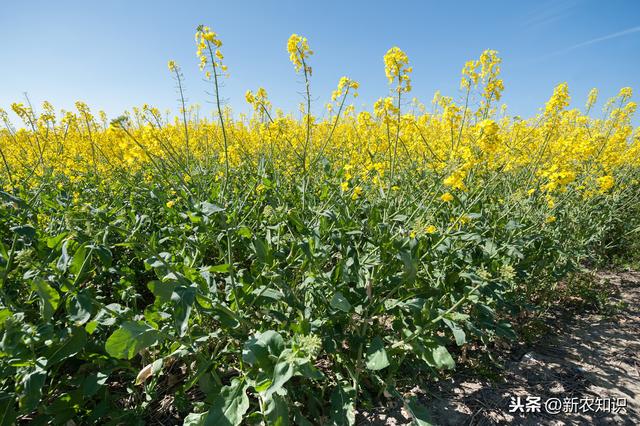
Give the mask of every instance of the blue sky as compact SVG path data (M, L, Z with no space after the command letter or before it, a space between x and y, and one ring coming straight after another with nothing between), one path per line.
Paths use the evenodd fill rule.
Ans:
M295 110L303 88L287 58L286 41L292 32L306 36L316 54L312 57L314 108L319 112L342 75L347 75L361 83L357 106L369 108L376 99L388 93L382 58L387 49L396 44L407 53L414 68L412 95L428 104L436 90L457 97L460 71L466 60L476 58L486 48L498 50L503 59L504 99L511 114L526 116L535 114L548 98L556 84L567 80L574 106L582 106L591 87L599 88L602 98L613 96L624 85L640 91L640 1L629 0L487 1L450 2L428 1L379 2L373 1L334 2L326 0L313 2L293 1L63 1L5 1L0 7L0 107L7 109L12 101L22 101L25 91L36 105L47 99L59 108L72 109L74 100L85 100L94 110L103 109L113 118L129 107L148 103L163 109L177 109L175 86L167 68L167 60L175 59L184 69L188 100L212 110L207 84L198 69L193 33L199 22L212 27L220 36L231 77L225 80L224 97L235 111L248 111L244 97L245 90L265 86L274 105L289 111Z

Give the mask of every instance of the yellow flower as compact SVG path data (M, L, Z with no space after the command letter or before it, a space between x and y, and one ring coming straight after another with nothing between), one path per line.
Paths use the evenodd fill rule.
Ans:
M343 181L340 186L341 186L341 189L343 192L347 191L349 187L349 183L347 181Z
M407 55L399 48L394 46L388 50L384 56L385 72L390 84L392 84L397 81L397 92L409 92L411 89L411 84L409 75L412 71L412 68L408 66L409 60Z
M440 197L443 202L449 202L453 200L454 198L452 194L448 192L446 192Z
M598 178L597 181L598 181L599 189L601 192L605 192L609 191L613 187L615 183L615 178L614 180L613 176L607 175L608 176L603 176Z
M433 225L430 225L425 228L425 232L429 234L433 234L437 232L437 227Z
M168 202L167 200L166 207L171 208L173 208L176 203L176 200L169 200Z
M297 34L292 34L288 40L287 45L287 50L290 56L290 60L294 66L296 71L300 71L306 58L307 58L314 53L309 47L307 39ZM311 72L311 68L307 65L305 72Z
M554 208L555 204L553 197L549 196L547 196L547 204L548 208Z
M355 200L361 196L363 190L362 189L360 186L355 186L357 187L354 187L352 196L351 198Z
M443 181L444 185L460 190L464 190L465 188L464 180L467 173L461 170L458 170L449 176Z
M339 82L338 86L336 90L332 92L332 96L331 98L333 102L334 102L339 98L347 94L349 90L354 90L354 96L357 97L357 92L355 92L358 88L359 84L347 77L342 77Z
M552 215L548 216L547 216L545 220L546 223L552 223L556 221L556 217Z
M223 55L219 49L222 45L222 43L214 32L207 26L199 25L196 32L195 36L197 49L196 54L200 60L200 69L204 70L209 60L213 61L212 67L220 67L221 71L226 71L226 66L222 64ZM214 52L215 58L208 58L206 54L211 52L212 46L216 48L215 53ZM210 75L206 77L210 79Z
M174 72L176 69L176 65L175 61L171 60L169 61L168 62L168 67L171 72Z

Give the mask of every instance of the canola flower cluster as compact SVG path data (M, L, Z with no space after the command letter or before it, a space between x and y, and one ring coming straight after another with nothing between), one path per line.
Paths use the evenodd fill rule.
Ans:
M355 198L361 197L364 187L393 186L395 176L404 171L431 173L444 185L439 198L448 203L488 172L517 173L525 171L530 175L518 183L529 197L537 191L543 192L552 206L554 197L572 186L586 197L614 190L621 174L640 165L640 135L630 122L638 105L631 101L632 88L624 88L604 105L602 118L590 118L598 91L591 90L585 110L569 109L570 97L566 82L557 86L540 114L528 119L509 116L499 103L505 86L500 78L501 60L496 51L488 50L464 65L461 82L463 94L459 100L436 93L430 109L413 98L409 107L404 99L411 91L411 67L407 56L399 47L391 47L383 57L384 70L390 84L390 96L381 98L374 104L373 111L357 111L350 101L357 96L358 83L347 77L341 78L326 107L328 114L302 107L302 120L273 107L265 90L247 91L245 100L253 107L253 115L236 118L229 108L220 108L217 120L203 119L197 106L181 104L181 116L169 120L156 108L145 105L110 123L103 112L95 114L82 102L76 103L76 110L59 113L46 101L38 114L30 105L15 103L10 107L25 125L16 130L4 110L0 110L0 119L5 125L0 134L3 185L33 184L45 173L60 174L75 182L90 173L107 176L115 169L153 172L148 166L160 159L182 164L187 160L215 161L233 168L267 156L284 176L294 176L301 166L305 169L318 163L321 158L329 159L333 168L346 171L340 188ZM226 74L220 39L209 27L199 26L196 35L197 55L206 77L218 79ZM311 68L308 62L313 53L306 38L293 33L286 46L296 72L304 72L309 95ZM182 73L175 61L169 61L168 67L182 88Z

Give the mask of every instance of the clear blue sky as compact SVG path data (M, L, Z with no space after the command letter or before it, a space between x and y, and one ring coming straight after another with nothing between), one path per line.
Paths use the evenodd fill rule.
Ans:
M265 86L275 106L294 111L303 89L288 60L286 40L293 32L306 36L315 53L311 61L316 112L324 105L341 75L348 75L362 84L357 106L369 106L379 97L388 94L382 59L386 50L395 44L406 51L414 68L412 94L427 104L438 88L446 95L458 96L459 73L465 61L477 57L486 48L498 50L503 58L504 98L511 114L532 115L547 100L556 84L567 80L575 107L582 106L591 87L599 87L602 98L615 95L620 87L632 86L636 102L640 88L640 0L481 1L455 2L424 1L382 2L282 1L57 1L4 1L0 9L0 106L7 110L11 102L22 100L25 91L36 105L47 99L58 108L72 109L74 100L85 100L94 110L103 109L112 117L133 106L149 103L163 109L176 107L176 93L166 63L173 58L183 67L189 100L211 108L195 54L194 31L199 22L210 26L220 35L231 77L225 81L224 96L235 111L247 111L243 92Z

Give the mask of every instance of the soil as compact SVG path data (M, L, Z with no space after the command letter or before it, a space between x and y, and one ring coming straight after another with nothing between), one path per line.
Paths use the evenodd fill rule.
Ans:
M405 392L405 397L414 396L429 410L434 425L480 425L503 424L532 425L640 425L640 272L596 272L596 279L611 289L608 304L618 306L614 314L562 311L550 316L551 330L534 344L513 352L497 378L484 379L462 372L427 386L418 386ZM358 412L358 423L364 425L407 425L413 423L405 407L396 406ZM540 398L540 412L526 412L527 399L535 407L535 401L527 397ZM519 398L525 409L511 412L513 398ZM557 414L551 414L556 399L563 404ZM545 410L545 401L555 399L549 406L550 410Z

